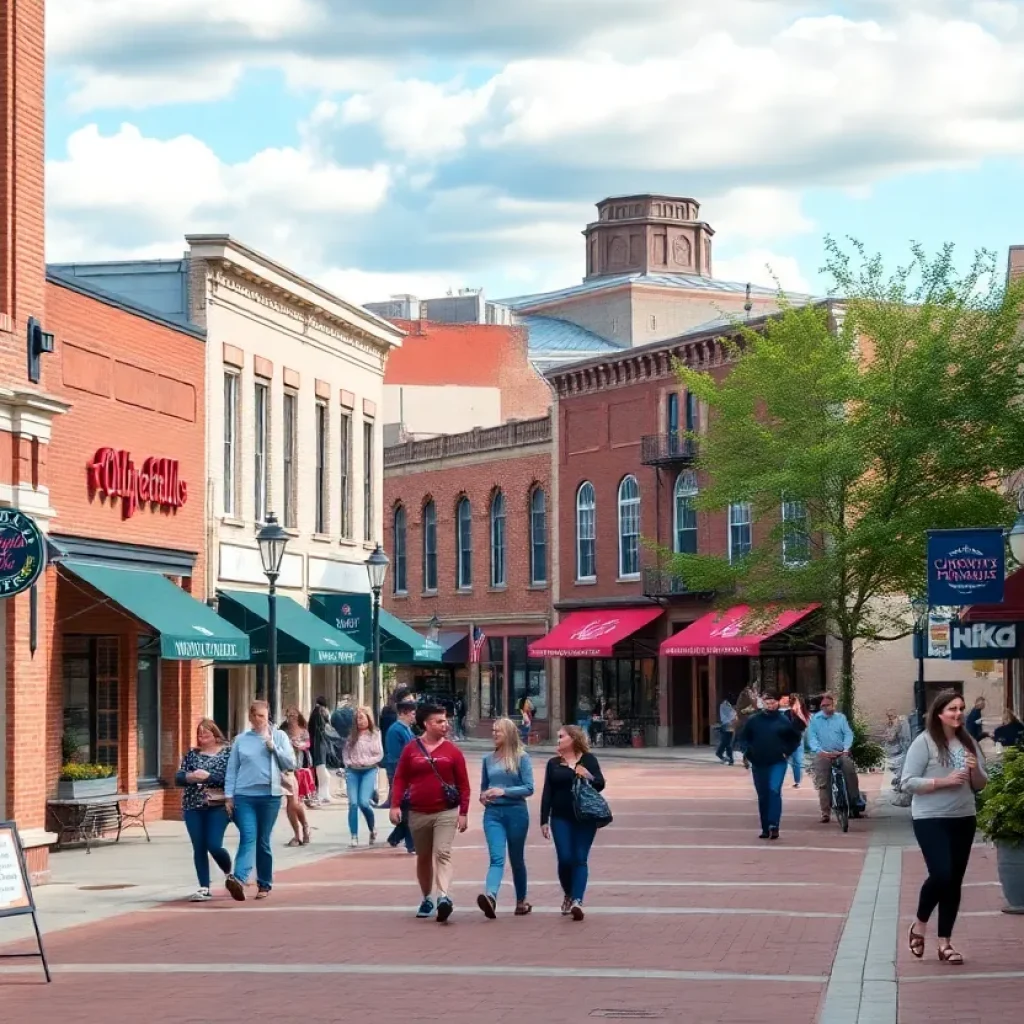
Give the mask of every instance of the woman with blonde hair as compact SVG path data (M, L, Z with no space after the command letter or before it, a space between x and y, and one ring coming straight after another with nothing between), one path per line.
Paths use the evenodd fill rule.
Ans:
M345 766L345 779L349 806L348 819L352 847L358 847L358 818L361 810L369 829L369 844L374 845L376 841L375 820L372 805L379 765L383 758L383 748L380 734L376 727L371 710L361 706L356 709L351 732L343 747L343 759Z
M578 726L565 725L557 733L556 755L547 762L541 805L541 831L545 839L553 838L556 851L558 876L563 892L562 915L571 915L576 922L584 919L583 902L589 875L588 859L598 826L594 821L577 821L574 799L574 785L577 779L585 779L598 793L604 789L605 781L597 758L591 753L587 736Z
M501 885L506 857L506 850L512 873L516 899L515 916L526 916L533 908L527 901L527 872L525 862L525 848L529 827L529 815L526 800L534 794L534 778L530 757L524 750L519 728L511 719L504 717L494 721L492 728L494 751L483 758L480 794L480 802L484 807L483 828L490 856L490 863L486 876L484 892L479 895L477 903L487 918L495 919L498 893Z

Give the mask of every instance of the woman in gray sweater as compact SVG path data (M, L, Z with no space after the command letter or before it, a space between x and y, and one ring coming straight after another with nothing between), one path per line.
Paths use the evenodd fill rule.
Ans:
M913 741L904 759L900 788L912 795L912 812L914 832L925 860L928 876L921 888L916 921L911 923L908 934L910 952L919 959L924 955L926 926L934 910L938 907L938 958L945 963L961 965L965 959L951 944L950 939L960 905L962 884L968 865L976 828L976 793L986 786L987 777L981 752L964 727L965 704L962 697L951 689L937 695L928 712L925 731Z

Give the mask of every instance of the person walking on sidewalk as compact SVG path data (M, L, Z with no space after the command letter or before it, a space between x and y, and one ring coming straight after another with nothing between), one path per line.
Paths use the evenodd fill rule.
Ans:
M484 892L479 895L477 903L487 918L494 919L507 854L511 869L516 899L515 916L526 916L533 908L527 901L527 871L525 861L525 848L529 827L529 813L526 800L534 794L534 779L531 760L524 748L516 724L508 718L500 718L493 723L494 752L483 758L481 781L480 800L484 807L483 828L490 856L490 864L486 876Z
M283 792L282 773L294 772L296 764L291 741L286 734L269 723L269 709L266 701L253 701L249 711L250 729L236 737L228 761L225 778L226 807L229 815L233 817L240 836L234 871L226 880L226 887L236 901L245 901L245 889L255 862L258 892L256 899L265 899L271 891L273 878L272 834L280 809Z
M296 706L290 706L285 713L285 720L281 727L291 742L296 762L296 784L291 792L285 792L285 813L294 833L287 845L293 847L308 845L311 839L305 804L316 792L315 779L311 765L310 749L311 743L306 721Z
M749 769L750 763L746 754L747 747L745 733L746 726L752 716L759 710L757 694L753 687L748 685L741 692L736 703L737 719L734 739L735 749L741 754L744 768Z
M343 754L348 802L348 821L352 847L358 847L358 819L361 811L366 821L369 831L369 845L374 845L376 841L375 818L371 804L378 774L378 768L383 756L381 740L369 708L360 706L355 712L351 730L344 746Z
M846 784L851 812L862 804L856 768L850 754L854 739L854 735L846 716L837 710L833 694L826 692L821 698L819 711L811 717L807 732L807 745L814 759L814 771L822 823L828 823L831 819L831 767L834 760L839 760Z
M809 723L809 717L802 698L798 693L791 696L788 712L789 717L801 724L801 739L789 759L789 764L792 768L793 778L793 788L800 788L803 776L806 730Z
M913 828L928 871L928 876L920 890L916 919L910 926L908 936L909 951L917 958L923 958L927 925L934 910L938 908L938 960L954 965L964 964L964 957L950 943L961 900L962 882L967 870L976 829L976 793L982 790L988 781L979 744L967 732L964 722L965 705L962 697L951 689L937 695L928 712L925 729L912 743L904 759L901 789L912 794Z
M719 711L720 719L720 740L715 756L724 764L734 765L733 745L737 714L736 709L726 696L721 702Z
M540 818L542 834L545 840L553 838L556 852L558 877L563 892L562 915L571 915L576 922L585 919L583 905L589 876L588 859L598 826L593 821L579 821L576 816L573 789L576 778L586 779L598 793L605 789L605 781L598 759L591 751L586 733L577 726L565 725L557 734L556 755L547 762L542 794Z
M409 822L417 857L417 879L423 896L416 917L429 918L436 911L432 893L437 890L436 915L438 923L446 923L454 909L450 894L452 878L452 846L456 831L465 832L468 826L468 812L471 793L465 758L458 746L447 738L449 723L443 707L430 703L422 703L416 709L416 723L422 730L422 736L406 745L399 760L394 779L395 793L408 794ZM401 822L402 808L391 803L390 820L395 826Z
M229 820L225 805L224 787L230 747L218 726L210 719L203 719L197 724L196 745L185 754L175 778L176 785L184 787L182 802L184 822L193 848L194 861L199 887L191 898L191 902L205 902L211 899L210 857L227 876L231 874L231 858L222 843Z
M389 787L387 808L399 808L402 813L399 823L394 829L387 840L389 846L396 849L403 840L410 855L414 851L414 845L408 821L408 809L403 793L396 793L394 786L395 773L403 750L414 738L412 727L415 717L417 704L412 700L400 702L396 707L396 721L392 724L385 741L385 766Z
M746 755L750 762L752 778L757 796L761 830L760 839L778 840L782 814L782 790L788 759L802 740L804 723L780 712L777 694L766 690L762 695L763 709L751 715L744 730L747 746Z
M311 741L311 757L317 782L317 793L311 806L318 807L332 803L329 762L334 762L336 757L336 733L330 723L330 715L325 697L319 696L316 700L308 720L308 725Z

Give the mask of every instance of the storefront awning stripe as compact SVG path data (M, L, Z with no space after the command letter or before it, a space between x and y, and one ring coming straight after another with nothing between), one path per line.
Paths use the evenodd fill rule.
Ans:
M646 608L603 609L599 611L573 611L547 635L529 645L528 651L531 658L557 657L612 657L614 646L662 615L664 609L658 606Z
M724 612L710 612L661 643L660 654L669 657L722 655L745 656L758 656L763 641L793 626L817 609L819 605L813 604L799 610L786 610L779 613L765 625L751 627L751 608L745 605L735 606Z
M277 628L281 663L306 663L314 665L362 665L368 654L362 646L303 607L290 597L278 594L277 599ZM250 634L260 629L266 634L268 613L268 595L264 592L218 590L220 614Z
M108 597L126 611L159 632L161 657L173 660L247 661L250 656L250 644L248 636L161 574L150 571L136 570L66 560L59 563L61 567Z

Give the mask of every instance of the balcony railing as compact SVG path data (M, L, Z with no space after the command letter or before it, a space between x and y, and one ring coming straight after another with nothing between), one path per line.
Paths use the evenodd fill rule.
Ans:
M654 567L645 567L642 571L642 583L644 596L651 597L666 597L686 595L692 593L682 579L677 575L665 569Z
M690 463L695 459L697 446L695 440L679 430L642 436L641 461L643 465L655 466L673 464Z
M448 434L421 440L412 440L387 447L384 451L384 464L386 468L409 463L431 461L474 453L549 442L552 436L550 415L533 419L516 421L511 420L504 424L488 428L480 428L456 434Z

